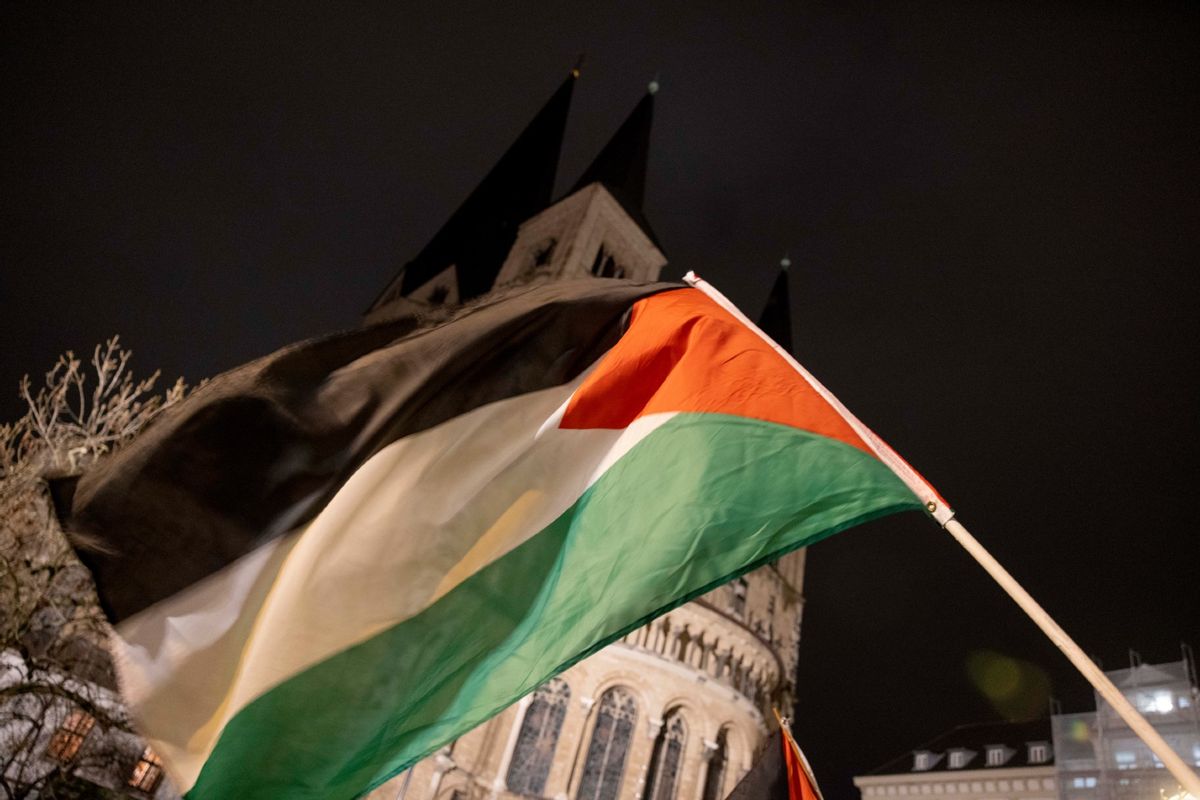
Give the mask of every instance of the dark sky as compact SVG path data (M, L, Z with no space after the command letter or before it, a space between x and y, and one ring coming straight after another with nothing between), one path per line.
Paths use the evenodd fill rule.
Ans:
M1110 668L1125 665L1130 647L1150 661L1178 659L1181 639L1200 647L1195 505L1198 488L1200 161L1197 156L1200 7L980 3L837 4L817 4L541 5L364 4L85 8L4 5L0 22L0 299L0 412L15 417L17 378L49 367L57 353L120 333L140 368L198 380L300 338L351 325L400 264L424 244L586 50L558 184L568 187L655 76L661 74L646 207L676 275L696 268L755 316L783 251L791 252L798 357L947 496L964 522L1086 648ZM1091 708L1085 682L949 537L917 514L871 524L811 549L796 729L831 800L854 796L848 776L872 768L956 724L1042 710L1047 691L1072 711ZM1007 662L1025 679L1009 702L991 703L970 676Z

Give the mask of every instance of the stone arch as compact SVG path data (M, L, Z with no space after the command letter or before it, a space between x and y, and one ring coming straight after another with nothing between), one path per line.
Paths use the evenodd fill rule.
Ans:
M679 694L672 694L666 701L661 704L662 711L662 715L665 719L666 714L676 709L680 709L685 713L696 719L702 718L702 714L700 709L696 704L693 698L687 695Z
M674 654L675 659L685 664L689 663L689 656L696 638L692 633L689 625L685 624L680 627L676 639L676 646Z
M571 697L571 686L561 677L555 677L534 691L521 719L511 759L505 772L505 785L515 794L542 796L555 755L564 720Z
M731 740L733 728L731 724L726 723L718 727L717 731L710 743L706 741L706 765L701 788L701 800L720 800L725 797L731 787L729 779L732 750Z
M608 691L615 688L621 688L633 694L639 706L643 713L648 713L651 706L650 699L642 684L646 681L644 677L635 673L622 670L608 672L602 676L592 686L589 696L596 702Z
M712 742L723 731L725 731L731 770L740 763L750 763L756 754L754 751L761 737L752 735L730 718L717 725L713 733Z
M688 717L683 705L668 706L663 716L663 722L655 739L647 769L642 796L643 800L675 800L684 767L684 758L689 735Z
M446 773L438 787L435 796L436 800L452 800L457 797L470 797L471 783L466 773L457 769Z
M576 796L577 800L616 800L623 784L639 716L645 713L644 706L639 707L636 693L624 684L620 683L611 686L598 695Z

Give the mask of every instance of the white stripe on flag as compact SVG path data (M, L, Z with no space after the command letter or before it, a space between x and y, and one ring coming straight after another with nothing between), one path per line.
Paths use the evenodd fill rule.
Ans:
M124 692L160 752L170 762L180 791L191 788L226 723L246 704L295 674L420 612L477 572L553 523L609 466L675 414L642 417L625 430L565 430L541 427L578 386L578 382L501 401L389 445L355 472L326 508L304 530L272 542L195 585L121 623L115 649Z

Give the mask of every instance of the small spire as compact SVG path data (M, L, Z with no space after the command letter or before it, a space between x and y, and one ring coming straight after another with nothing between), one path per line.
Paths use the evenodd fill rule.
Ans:
M372 312L417 289L453 265L460 301L470 300L490 290L507 254L511 248L520 224L548 206L552 197L559 157L575 80L574 70L563 82L482 180L419 253L401 269L368 310Z
M571 77L576 79L580 77L583 64L584 64L586 53L581 52L578 56L574 66L570 72Z
M652 95L656 94L660 90L659 73L656 72L654 76L649 83L647 87L647 92Z
M794 355L793 349L790 307L790 295L788 283L788 269L791 260L785 255L780 262L780 269L757 325L769 336L789 353Z

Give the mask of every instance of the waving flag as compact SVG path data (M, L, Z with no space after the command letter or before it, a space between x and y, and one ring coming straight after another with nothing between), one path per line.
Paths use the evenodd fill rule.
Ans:
M786 722L781 720L779 729L768 739L761 754L725 800L824 800L806 758L796 742Z
M140 439L79 482L71 525L103 541L104 551L84 553L117 630L114 646L123 691L141 725L188 798L349 798L368 790L499 711L556 673L663 612L782 554L874 517L937 503L930 489L793 361L706 287L588 280L544 285L467 309L443 324L425 329L403 320L298 345L218 377L162 417Z

